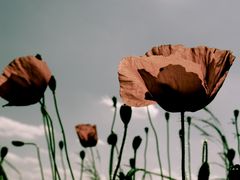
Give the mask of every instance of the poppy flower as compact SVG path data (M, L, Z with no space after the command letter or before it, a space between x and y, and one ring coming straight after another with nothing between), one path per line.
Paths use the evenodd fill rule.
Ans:
M76 125L75 128L79 139L82 146L86 148L87 147L92 147L96 146L98 139L96 125L86 124L78 124L80 125Z
M162 46L154 47L143 56L132 56L124 58L120 63L118 71L120 86L120 94L125 104L137 107L146 106L151 104L158 103L161 107L167 111L172 112L196 111L201 109L210 103L214 98L222 85L235 58L230 51L213 48L209 48L205 46L200 46L192 48L188 48L181 45L160 45Z
M0 96L4 99L8 101L7 105L12 106L24 106L34 104L38 102L42 98L47 87L49 81L51 77L51 72L48 67L46 63L39 58L39 56L33 57L35 56L26 56L24 57L19 57L13 60L3 71L3 73L0 77Z

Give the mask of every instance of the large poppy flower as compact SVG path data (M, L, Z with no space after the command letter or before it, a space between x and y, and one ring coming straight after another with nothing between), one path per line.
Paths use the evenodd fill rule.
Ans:
M0 77L0 96L9 102L7 105L22 106L34 104L38 102L42 98L51 77L51 73L46 63L40 59L36 57L32 56L26 56L24 57L20 57L15 59L3 70L3 74Z
M235 58L229 50L221 50L214 48L209 48L205 46L201 46L193 48L188 48L181 45L162 45L157 47L154 47L143 56L132 56L124 58L121 62L118 70L120 86L120 94L125 104L137 107L153 104L157 102L161 107L167 111L173 112L196 111L201 109L211 102L214 98L222 85Z
M86 124L80 124L75 126L76 132L78 136L80 142L83 147L92 147L96 146L98 139L96 125Z

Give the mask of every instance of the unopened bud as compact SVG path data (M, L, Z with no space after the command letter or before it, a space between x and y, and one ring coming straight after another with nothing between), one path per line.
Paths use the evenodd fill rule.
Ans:
M131 107L125 104L121 106L120 109L120 115L122 122L126 125L124 126L128 125L129 122L131 118L132 112L132 111Z

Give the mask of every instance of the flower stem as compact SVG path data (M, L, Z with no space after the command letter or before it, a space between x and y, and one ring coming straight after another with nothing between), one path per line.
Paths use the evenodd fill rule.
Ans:
M189 176L189 180L193 179L191 177L191 153L190 138L190 131L191 123L188 123L188 166Z
M96 166L95 161L94 155L92 147L91 146L90 150L92 158L92 161L94 173L94 179L98 179L97 176Z
M168 163L169 177L171 177L171 168L170 153L170 149L169 134L169 120L165 121L167 122L167 151Z
M181 134L180 136L181 140L182 154L182 161L181 165L182 173L182 180L185 180L185 135L184 120L184 112L185 111L181 112Z
M158 161L160 170L160 174L163 175L162 164L161 165L160 153L158 139L157 133L152 122L148 106L147 107L147 112L149 121L152 128L155 136L156 146ZM161 175L162 180L163 180L163 178Z
M239 136L240 136L238 128L238 120L236 116L235 119L235 121L234 125L235 123L236 133L237 140L238 152L240 158L240 141Z
M64 146L65 152L66 157L70 172L72 179L73 180L75 179L73 173L70 162L68 154L66 139L64 128L62 123L58 108L57 103L57 99L55 93L55 91L52 91L54 102L55 108L59 123L61 128L63 139Z
M113 132L113 130L115 122L117 110L117 107L114 107L114 112L113 119L111 127L111 132Z
M81 160L81 165L80 176L80 180L84 179L83 178L83 173L84 163L84 159Z
M144 168L146 171L147 163L147 154L148 140L148 132L144 133L146 134L146 139L144 151ZM145 171L142 177L142 180L144 180L146 175L146 173Z
M109 166L109 180L111 180L112 174L113 158L114 158L114 150L115 146L113 145L111 145L110 159Z
M66 180L66 169L63 158L63 153L61 149L60 151L61 161L63 169L64 176L64 180Z
M122 142L119 154L118 161L115 171L114 170L113 180L115 180L117 175L118 169L119 169L122 157L123 150L126 139L127 134L127 130L128 126L126 124L124 127L124 133Z

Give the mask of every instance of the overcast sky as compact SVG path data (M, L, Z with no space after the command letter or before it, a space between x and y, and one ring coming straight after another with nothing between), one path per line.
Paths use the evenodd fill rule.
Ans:
M227 133L231 146L236 147L231 120L233 116L232 111L239 107L240 75L239 53L240 41L239 8L240 4L239 0L90 0L44 0L40 1L20 0L0 1L0 68L3 69L10 61L19 56L41 54L57 80L57 93L60 109L68 140L72 163L74 167L74 173L79 176L79 164L78 153L82 148L78 141L74 127L77 123L93 123L97 125L100 142L97 146L101 156L101 163L100 173L104 176L108 176L108 154L109 148L105 142L110 131L113 114L113 110L111 106L111 97L115 96L121 101L119 95L119 85L117 75L117 68L121 58L131 55L142 55L154 46L162 44L183 44L188 47L201 45L230 50L237 57L221 90L209 107L220 119L225 133ZM8 107L0 109L0 145L9 147L8 161L14 164L22 173L23 179L36 180L40 175L34 149L30 147L15 148L10 144L11 140L16 139L31 142L35 142L40 146L46 174L50 172L41 116L38 104L27 107ZM141 135L144 140L144 128L149 125L145 109L134 109L132 121L130 122L126 149L123 164L128 164L128 159L132 157L131 142L134 136ZM171 114L171 142L172 170L176 178L181 174L180 167L181 154L178 133L180 127L179 114ZM167 173L166 148L165 144L166 132L166 123L163 118L164 112L159 106L151 107L151 112L159 134L164 169ZM196 175L201 163L201 146L204 139L196 129L192 128L192 172ZM156 160L153 134L150 130L150 143L148 169L153 170L159 168ZM222 149L209 141L209 161L222 163L217 153ZM223 168L213 164L211 168L212 172L211 177L224 176ZM119 144L122 136L123 126L118 116L115 128L119 138ZM46 93L48 106L51 113L55 116L52 105L51 93L48 89ZM9 168L6 169L12 179L16 179L17 174ZM204 113L200 112L194 113L188 113L188 115L200 116ZM56 131L60 132L59 125L55 123ZM7 102L0 98L0 106ZM139 165L143 167L143 162L139 159ZM143 143L140 151L143 152ZM238 164L238 158L234 161ZM58 138L62 137L58 134Z

